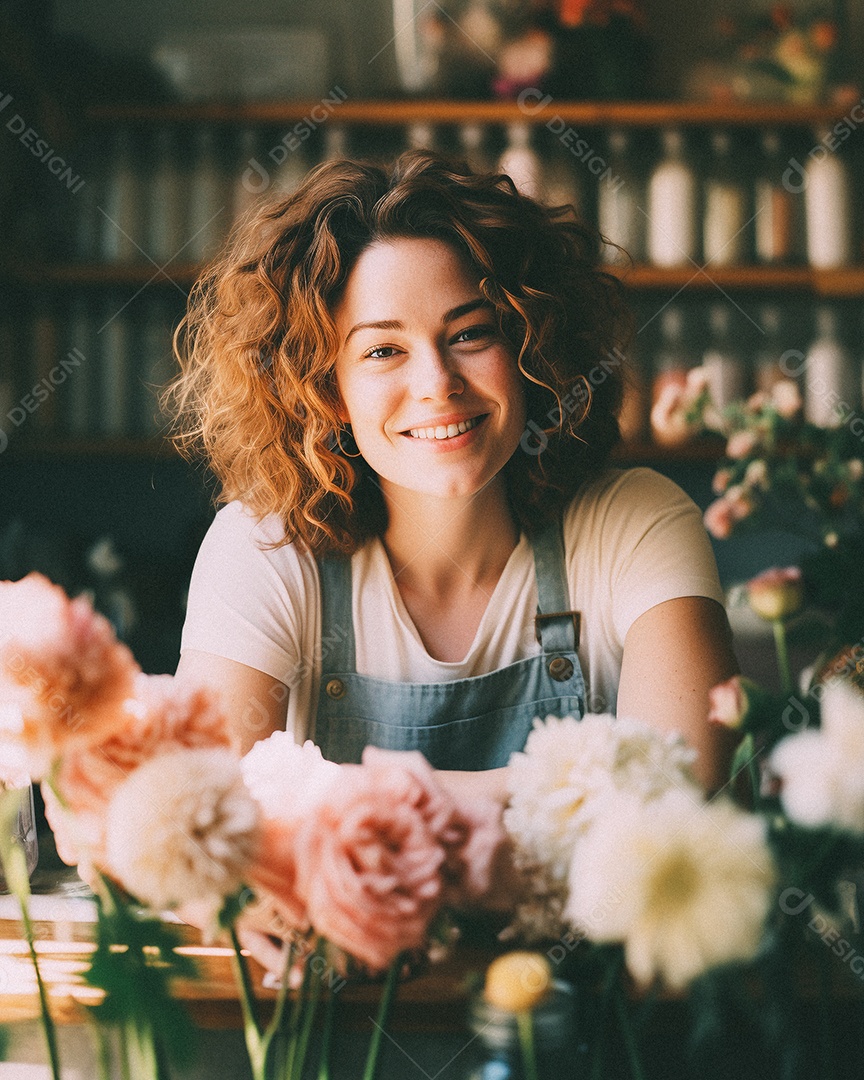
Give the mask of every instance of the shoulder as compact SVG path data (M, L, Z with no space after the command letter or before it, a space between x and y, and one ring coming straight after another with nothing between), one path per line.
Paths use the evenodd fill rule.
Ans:
M629 469L610 468L586 484L572 499L564 514L564 526L565 536L597 530L618 534L623 529L639 531L650 529L653 523L681 515L701 521L701 513L691 498L672 480L649 468L640 467Z

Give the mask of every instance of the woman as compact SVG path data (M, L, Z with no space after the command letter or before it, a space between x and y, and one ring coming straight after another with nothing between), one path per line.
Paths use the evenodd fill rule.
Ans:
M183 372L173 389L181 422L180 445L203 447L226 501L205 539L193 574L179 673L220 687L243 749L287 724L299 740L311 736L334 761L357 761L365 744L423 751L451 784L504 798L507 757L524 743L534 717L612 710L682 734L698 751L697 774L707 787L720 783L722 754L707 721L707 690L736 670L716 569L696 506L672 483L647 469L609 470L605 462L617 438L627 320L616 281L597 269L598 239L564 210L549 210L518 194L507 177L478 176L429 152L416 150L389 167L330 161L314 170L295 195L247 220L193 295L179 342Z

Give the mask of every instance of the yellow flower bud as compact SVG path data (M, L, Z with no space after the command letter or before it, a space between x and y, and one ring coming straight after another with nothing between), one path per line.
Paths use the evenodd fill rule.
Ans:
M495 1007L514 1013L530 1010L546 998L552 988L552 973L548 960L540 953L525 951L514 951L494 959L487 972L484 993L485 1000Z
M765 571L749 582L747 588L748 600L753 611L768 622L787 618L800 610L804 600L804 587L799 568L790 567L782 569L774 568Z

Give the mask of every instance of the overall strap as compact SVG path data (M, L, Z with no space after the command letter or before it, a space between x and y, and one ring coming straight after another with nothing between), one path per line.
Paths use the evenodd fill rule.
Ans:
M560 522L552 522L544 527L534 540L533 545L538 596L538 614L535 625L538 640L545 653L577 651L579 644L579 613L570 610L569 590L567 583L562 528Z
M343 673L352 673L356 671L355 641L352 612L352 582L350 557L331 555L319 559L318 563L321 597L321 629L322 671L331 671Z

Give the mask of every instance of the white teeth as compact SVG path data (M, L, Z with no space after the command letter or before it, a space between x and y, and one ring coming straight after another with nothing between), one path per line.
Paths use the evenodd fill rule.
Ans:
M409 434L412 438L423 439L444 440L469 431L479 423L481 417L476 417L456 424L444 425L435 427L410 429Z

